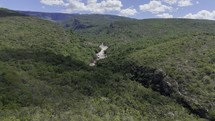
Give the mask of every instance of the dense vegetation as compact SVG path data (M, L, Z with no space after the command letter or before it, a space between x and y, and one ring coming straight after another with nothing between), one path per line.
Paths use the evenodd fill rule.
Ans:
M0 17L14 16L26 16L23 14L21 14L14 11L9 10L5 8L0 8L1 13L0 11Z
M152 83L147 75L155 76L150 72L138 72L141 73L137 75L133 72L127 71L133 68L137 68L137 72L139 67L141 67L162 70L163 73L170 78L168 82L172 85L172 91L170 96L186 107L190 109L192 112L204 117L212 119L215 105L214 101L215 97L214 92L215 87L214 76L214 63L213 59L215 50L213 50L215 34L215 21L180 19L150 19L146 20L124 20L112 22L101 31L93 31L89 28L87 30L77 31L80 34L88 41L96 43L106 42L111 47L107 52L109 56L108 58L100 62L99 66L110 69L117 72L124 70L125 75L131 74L132 79L139 81L144 84L146 82ZM84 33L84 32L92 31L90 34ZM146 78L142 74L146 73ZM153 89L158 91L160 89ZM135 79L133 76L137 76Z
M214 103L215 94L214 91L214 51L215 25L213 21L175 20L135 20L112 16L88 15L66 21L60 22L60 25L48 21L26 16L19 14L14 15L8 14L12 11L2 9L0 13L4 13L0 20L0 121L7 121L32 120L39 121L44 120L87 121L91 120L96 121L104 120L109 121L116 121L120 120L127 121L153 120L166 121L179 120L183 121L213 119L215 114ZM156 86L143 84L158 75L158 70L168 76L170 81L176 80L180 88L180 93L189 98L182 97L176 98L179 96L176 91L172 91L168 96L157 90ZM88 65L93 58L98 45L103 42L111 47L107 52L109 58L99 61L98 66L92 67ZM207 109L209 117L205 117L191 111L191 109ZM183 98L191 108L189 108L177 101ZM97 17L106 20L93 22L91 20ZM80 29L80 25L85 27ZM174 90L174 86L170 87ZM188 102L190 98L192 101Z

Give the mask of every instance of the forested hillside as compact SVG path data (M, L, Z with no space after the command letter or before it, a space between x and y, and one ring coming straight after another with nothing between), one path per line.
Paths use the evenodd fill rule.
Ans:
M215 50L213 50L215 34L215 21L201 20L177 19L148 19L146 20L123 20L110 23L100 30L85 29L81 31L75 31L87 41L98 43L104 42L111 47L106 53L109 55L107 59L100 61L99 66L107 68L117 72L123 71L124 75L130 75L130 79L137 81L144 85L146 87L151 87L154 91L158 91L163 95L169 96L175 99L182 105L201 117L212 119L215 105L214 101L215 97L214 92L214 63L213 59ZM154 79L159 71L160 80Z
M75 18L71 18L65 21L58 23L24 15L9 10L1 9L0 12L0 113L0 121L27 121L31 120L38 121L87 121L91 120L96 121L138 121L147 120L170 121L174 120L189 121L195 121L214 120L215 115L214 102L215 98L214 75L214 54L215 22L211 21L193 20L173 19L137 20L112 16L90 15L85 15ZM108 45L107 58L98 61L97 65L93 67L88 66L99 49L98 46L102 43ZM97 19L102 17L105 21L100 21ZM97 21L90 21L95 18ZM79 28L84 25L85 27Z

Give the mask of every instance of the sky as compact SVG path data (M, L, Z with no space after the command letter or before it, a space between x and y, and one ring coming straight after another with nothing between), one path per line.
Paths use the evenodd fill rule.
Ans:
M206 19L215 20L215 0L0 0L0 7L6 8L14 10L33 11L46 12L69 13L74 14L72 13L89 14L109 14L123 16L140 19L153 18L183 18L202 19Z

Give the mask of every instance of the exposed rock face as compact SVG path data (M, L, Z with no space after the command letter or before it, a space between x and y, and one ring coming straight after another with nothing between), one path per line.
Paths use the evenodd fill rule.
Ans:
M150 68L141 66L131 66L128 70L130 71L128 72L132 74L131 79L139 82L148 88L152 88L155 91L160 92L160 94L171 97L171 98L175 99L175 100L186 108L190 110L190 112L199 116L202 118L208 119L209 120L213 120L212 117L209 116L209 114L208 110L204 107L201 106L196 100L182 94L179 90L179 86L176 80L173 79L166 74L163 70L159 69Z
M131 79L134 80L135 80L141 83L146 87L148 88L149 87L156 91L160 92L162 95L169 96L173 93L174 90L172 88L173 85L168 81L171 81L170 77L169 77L160 69L156 69L141 67L136 67L138 68L133 68L133 70L131 70L131 72L133 75Z
M82 24L79 20L75 19L72 24L73 29L75 30L86 29L92 27L93 27L93 26Z

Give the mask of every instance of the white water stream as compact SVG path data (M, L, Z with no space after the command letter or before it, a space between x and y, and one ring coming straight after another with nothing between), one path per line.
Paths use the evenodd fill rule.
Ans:
M99 47L100 47L101 51L96 54L97 58L91 63L90 62L89 66L95 66L97 61L103 59L104 59L108 56L105 54L105 52L108 48L108 46L106 46L102 43Z

